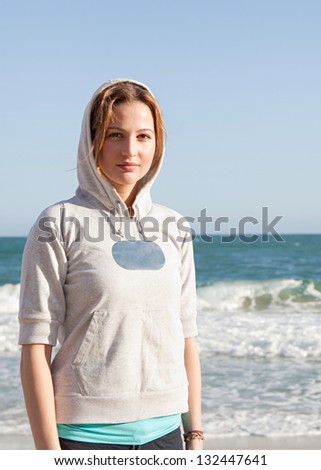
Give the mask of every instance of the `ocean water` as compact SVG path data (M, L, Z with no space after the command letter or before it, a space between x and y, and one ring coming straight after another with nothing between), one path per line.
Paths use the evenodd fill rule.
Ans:
M205 432L210 436L257 435L268 436L321 435L321 235L283 235L284 242L277 242L272 238L267 242L245 243L239 240L229 243L223 243L220 237L216 236L210 244L198 238L194 241L198 300L198 342L201 354L203 381L203 418ZM19 347L17 343L18 325L17 321L21 256L26 238L0 238L0 419L1 423L0 434L30 434L21 391L19 373Z

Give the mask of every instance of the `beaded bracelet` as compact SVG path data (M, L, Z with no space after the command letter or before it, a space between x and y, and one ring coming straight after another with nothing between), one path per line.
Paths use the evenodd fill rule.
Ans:
M185 443L186 442L190 442L192 440L196 439L200 440L204 440L204 435L203 431L194 430L183 434Z

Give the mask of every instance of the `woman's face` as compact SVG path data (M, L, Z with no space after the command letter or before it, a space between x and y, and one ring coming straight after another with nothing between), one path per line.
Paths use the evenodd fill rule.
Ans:
M146 175L151 166L155 152L156 145L154 123L153 117L150 108L139 100L132 103L123 103L118 105L115 110L99 157L99 164L104 174L110 182L120 194L126 192L131 192L134 188L137 182Z

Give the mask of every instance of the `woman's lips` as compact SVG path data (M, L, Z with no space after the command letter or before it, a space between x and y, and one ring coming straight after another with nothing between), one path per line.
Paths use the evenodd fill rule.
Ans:
M134 171L136 167L140 166L139 165L131 163L126 163L122 164L118 164L117 166L123 170L126 171Z

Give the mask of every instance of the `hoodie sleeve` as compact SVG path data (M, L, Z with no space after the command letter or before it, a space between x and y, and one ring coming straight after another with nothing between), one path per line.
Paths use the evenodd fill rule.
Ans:
M53 206L42 213L36 223L30 231L24 251L22 263L19 320L20 325L19 344L49 344L54 346L57 341L59 326L64 322L65 312L64 284L67 270L67 260L59 229L60 212L59 207Z
M186 232L181 249L181 280L182 284L181 297L181 319L185 338L196 336L198 333L196 321L197 312L196 291L195 269L192 236L190 232Z

